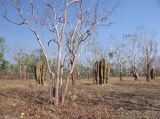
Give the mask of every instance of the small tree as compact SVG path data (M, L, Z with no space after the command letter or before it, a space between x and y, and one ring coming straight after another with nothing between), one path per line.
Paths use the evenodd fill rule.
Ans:
M18 49L14 56L14 59L18 68L19 74L20 79L26 79L27 73L27 68L28 58L28 54L23 50L25 49L20 49L22 48Z
M45 58L48 68L48 70L52 77L52 87L54 92L49 94L56 94L53 96L55 99L53 104L58 105L60 100L63 105L68 87L69 78L73 71L77 59L79 55L77 55L82 48L81 46L87 41L93 30L100 26L107 26L111 23L107 21L109 17L113 11L113 8L110 10L105 9L106 11L102 13L103 5L106 9L106 5L104 1L100 8L99 6L102 1L97 0L92 2L91 1L87 1L88 6L85 6L82 0L67 0L55 1L57 0L50 1L46 0L38 1L29 0L31 1L24 2L20 0L12 0L10 5L4 0L4 6L12 6L15 8L17 15L18 20L12 19L9 17L8 10L10 10L5 7L3 17L9 22L13 23L17 25L25 25L34 35L39 44ZM55 51L57 52L56 59L57 63L56 71L52 71L49 62L49 58L46 51L45 44L47 41L49 45L52 40L54 42L53 51L55 45L57 49ZM67 56L72 56L68 58L72 60L72 64L70 67L65 86L62 84L62 76L64 65L65 60ZM72 52L69 52L69 55L66 55L64 48L68 40L72 44L76 41L76 45L77 47L75 52L74 50L74 55L72 55ZM44 29L47 33L53 38L46 40L42 40L41 34ZM65 90L59 96L59 91L63 89L63 85ZM79 40L75 40L74 39L77 33ZM37 6L42 6L40 11ZM70 37L70 31L72 31L72 35ZM26 6L28 11L26 12ZM69 35L69 39L68 38Z
M156 57L157 47L155 39L156 33L153 31L147 31L144 27L140 27L137 32L137 35L136 33L138 40L139 38L139 46L141 53L141 59L145 62L146 72L146 80L149 81L150 79L150 74L151 66L154 61Z
M113 42L112 41L113 47L113 48L109 55L111 56L109 57L111 57L115 56L119 69L120 82L121 81L123 80L123 70L125 65L127 61L127 57L129 57L125 54L127 54L127 49L126 51L127 46L126 41L125 43L124 39L120 40L117 40L115 36L112 36L111 39Z
M137 65L139 61L140 55L139 48L139 44L138 40L139 41L136 34L134 33L130 33L132 34L124 34L123 37L124 41L125 39L126 45L126 51L127 55L126 53L128 60L127 58L129 65L130 69L130 73L132 76L136 74L137 74L138 67L137 66Z

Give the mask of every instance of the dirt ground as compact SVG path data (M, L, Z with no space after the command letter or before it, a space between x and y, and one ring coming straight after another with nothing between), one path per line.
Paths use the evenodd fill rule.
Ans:
M63 106L54 107L51 111L50 105L48 100L49 100L48 90L47 86L40 86L35 83L34 80L0 80L0 119L21 119L19 118L28 119L160 119L160 79L151 80L150 82L146 82L143 78L135 82L132 78L125 78L122 82L117 78L112 78L109 83L109 85L93 85L91 79L89 80L85 79L81 80L77 80L76 85L71 87L68 92L66 104L62 107ZM24 116L20 117L23 112Z

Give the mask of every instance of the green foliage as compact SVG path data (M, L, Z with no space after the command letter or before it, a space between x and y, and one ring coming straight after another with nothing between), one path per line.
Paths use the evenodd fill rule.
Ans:
M119 76L119 70L120 69L111 67L110 70L110 75L113 76Z
M160 68L156 68L155 70L155 74L156 76L160 76Z
M75 102L78 98L78 91L74 88L73 88L69 91L68 96L69 94L69 101L71 102Z
M79 69L80 76L87 77L88 75L89 73L90 75L91 69L89 67L85 67L85 66L79 64L78 67L78 71Z
M9 64L8 69L10 73L14 74L18 72L18 68L17 65L13 64Z
M35 72L35 66L38 58L37 57L35 54L27 53L22 49L21 49L15 54L14 58L16 62L15 67L17 67L17 68L20 74L20 69L22 73L23 71L23 74L31 74L29 75L33 77Z
M3 60L2 64L2 68L3 70L7 69L8 65L9 67L9 62L5 60Z
M36 57L41 60L44 60L44 55L42 51L42 49L36 49L36 51L35 49L33 53L35 56Z
M4 59L4 55L6 48L4 44L5 42L4 38L0 37L0 73L6 73L9 65L9 62Z
M2 63L4 54L5 49L4 46L4 39L0 37L0 63Z
M37 58L36 56L32 54L28 54L26 58L28 59L28 61L26 65L27 65L27 72L31 73L32 74L36 73L35 72L35 69Z
M3 52L0 52L0 62L2 62L3 58Z
M113 58L116 54L116 52L111 52L108 54L110 58Z

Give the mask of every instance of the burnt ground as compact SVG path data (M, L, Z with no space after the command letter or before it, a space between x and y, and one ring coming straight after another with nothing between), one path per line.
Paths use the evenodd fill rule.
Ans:
M135 81L131 78L125 78L123 82L116 78L112 78L109 85L92 85L92 81L84 79L85 80L78 80L75 86L70 87L68 92L66 104L63 107L61 106L50 108L48 90L47 86L40 86L36 84L33 80L0 80L0 119L20 119L20 113L24 112L24 119L160 119L160 79L151 80L150 82L146 82L143 78L141 80Z

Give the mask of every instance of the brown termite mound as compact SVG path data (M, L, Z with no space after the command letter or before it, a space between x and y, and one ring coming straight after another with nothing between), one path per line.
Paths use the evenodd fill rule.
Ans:
M49 73L47 69L47 64L42 60L38 60L35 67L35 81L39 84L43 85L44 83L44 81L49 80L50 76L49 77Z
M106 59L101 59L103 60L97 61L95 62L93 66L93 83L99 85L100 83L100 85L104 84L108 84L108 83L110 72L109 64L104 60Z

